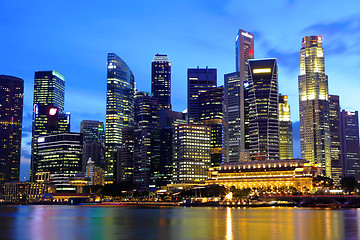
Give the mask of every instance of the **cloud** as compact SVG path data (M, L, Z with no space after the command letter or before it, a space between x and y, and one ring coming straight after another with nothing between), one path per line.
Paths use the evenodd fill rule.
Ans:
M304 29L303 32L310 33L314 35L322 35L324 39L324 48L326 48L326 53L329 55L355 54L359 54L360 52L359 46L360 42L360 13L352 16L336 21L328 23L324 23L312 25Z
M266 52L266 57L275 58L277 58L278 62L278 64L285 67L290 69L291 70L298 69L299 65L299 52L282 52L278 50L275 48L274 48Z

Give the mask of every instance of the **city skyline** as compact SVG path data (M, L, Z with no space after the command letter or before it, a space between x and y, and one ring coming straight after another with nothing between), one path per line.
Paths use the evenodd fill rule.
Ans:
M323 45L326 59L325 63L326 73L329 77L329 94L339 95L342 109L358 110L352 102L358 102L356 93L359 83L355 82L359 52L355 49L359 30L358 26L360 18L356 10L348 6L328 6L323 9L319 8L319 3L315 3L314 9L306 9L309 18L299 22L300 13L305 10L305 4L296 1L278 2L266 10L258 10L266 16L273 9L287 9L288 23L278 21L279 17L273 16L276 27L268 27L270 23L264 22L264 17L245 22L246 17L251 17L251 13L239 14L236 10L243 7L254 8L251 3L243 3L239 6L236 2L228 1L223 4L218 3L206 4L202 1L190 4L186 1L165 7L144 2L138 13L126 13L124 17L116 16L111 18L103 13L106 8L101 7L97 18L90 20L88 14L94 13L99 6L88 6L83 12L80 5L74 5L74 10L67 13L61 23L56 20L49 20L49 26L41 21L41 17L50 17L43 9L52 8L66 13L65 6L58 6L54 3L40 4L39 15L33 13L35 6L2 3L1 14L4 24L0 28L11 37L2 40L2 45L7 47L3 51L1 74L10 75L23 78L25 83L23 144L23 166L29 163L29 143L31 136L31 120L34 74L36 70L57 70L67 78L65 103L66 110L72 113L71 131L79 131L83 119L105 121L106 87L106 53L115 52L127 63L134 73L137 88L141 91L150 91L151 79L151 61L155 53L167 54L172 62L172 104L174 110L179 111L186 109L186 69L198 66L218 69L218 85L222 85L224 73L234 72L234 41L239 28L255 34L255 58L274 57L278 59L279 71L279 92L289 96L289 103L292 109L291 118L293 122L299 122L297 77L299 73L299 50L301 46L301 40L304 36L317 35L323 36ZM136 21L123 29L124 35L112 35L107 39L111 29L107 27L113 20L125 18L129 22L140 14L144 14L150 21L140 28ZM170 30L157 36L146 34L157 29L151 26L156 20L155 8L164 11L170 22L163 24L179 31ZM131 2L111 7L109 14L125 6L135 8ZM147 43L141 46L140 36L148 36ZM13 21L12 14L16 11L23 16ZM181 12L185 12L190 19L177 18ZM337 16L330 16L331 9L336 9ZM40 35L34 34L40 29L45 33ZM93 31L84 31L91 26L95 26ZM28 39L24 44L20 41L21 37ZM339 62L346 55L348 60ZM81 11L79 16L75 17L77 10ZM294 145L300 147L294 137ZM284 26L288 26L287 31L283 32ZM193 25L196 30L187 29ZM88 37L94 37L92 41L88 41ZM52 31L50 35L45 36L48 31ZM181 10L176 14L176 7ZM70 22L75 24L68 28ZM199 11L199 16L193 15ZM30 28L36 24L36 29Z

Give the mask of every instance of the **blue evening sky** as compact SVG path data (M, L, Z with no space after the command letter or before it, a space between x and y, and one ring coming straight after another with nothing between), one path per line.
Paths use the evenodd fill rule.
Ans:
M202 0L143 1L0 1L0 73L24 78L25 86L21 180L28 178L29 174L31 129L34 71L39 70L56 70L65 75L66 81L65 110L71 113L71 131L79 131L81 121L85 119L105 121L106 91L106 61L108 52L113 52L120 56L129 66L135 75L136 87L143 91L150 91L151 78L151 61L156 53L167 54L172 64L172 101L173 109L179 111L186 109L186 78L187 68L207 66L218 69L218 85L223 85L223 74L235 71L235 37L239 28L255 33L255 58L274 57L278 59L279 71L279 91L289 96L292 120L294 124L294 157L300 157L298 97L299 52L302 37L309 35L322 35L325 52L326 72L329 77L329 92L340 96L341 108L348 110L358 110L360 99L360 83L359 79L360 59L360 2L356 0L346 0L341 2L330 0L270 0L224 0L220 1Z

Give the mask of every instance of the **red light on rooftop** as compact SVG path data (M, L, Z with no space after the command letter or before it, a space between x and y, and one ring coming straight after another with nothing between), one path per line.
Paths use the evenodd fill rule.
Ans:
M318 41L322 41L322 37L320 36L318 36Z

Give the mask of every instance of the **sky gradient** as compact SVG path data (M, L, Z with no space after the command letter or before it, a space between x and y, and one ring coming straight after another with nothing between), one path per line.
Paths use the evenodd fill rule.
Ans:
M360 67L360 3L356 0L350 0L343 4L333 1L286 0L272 1L250 1L228 0L220 1L185 0L181 1L38 1L0 1L0 74L11 75L23 78L25 83L21 180L27 179L29 175L31 129L34 71L56 70L65 76L65 112L71 112L71 131L79 131L82 119L105 121L106 101L106 65L107 53L114 52L124 60L133 71L136 83L136 88L142 91L151 91L151 61L156 53L167 54L172 64L172 105L174 110L179 111L186 109L187 103L186 94L187 68L202 67L218 68L218 85L223 85L224 74L235 71L235 38L239 28L255 34L255 58L274 57L278 59L279 73L279 92L289 96L292 120L294 124L294 157L300 157L298 95L299 53L302 37L309 35L323 35L323 46L325 53L325 70L329 78L329 94L340 95L341 108L348 110L358 110L360 99L360 84L358 71Z

